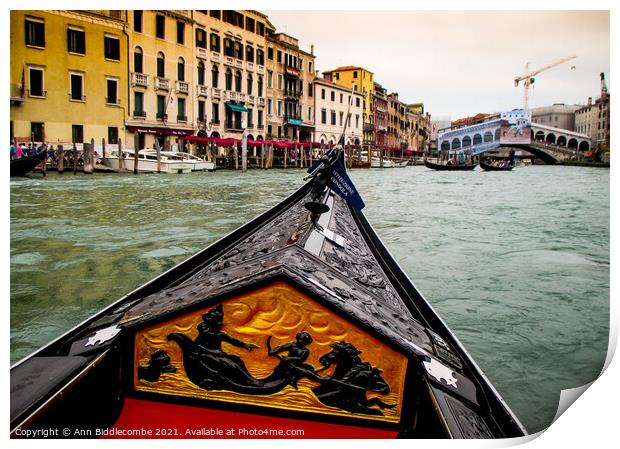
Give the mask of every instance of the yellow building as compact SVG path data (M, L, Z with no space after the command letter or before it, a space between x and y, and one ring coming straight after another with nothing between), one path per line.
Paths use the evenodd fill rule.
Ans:
M373 144L373 119L374 121L373 106L374 78L373 72L357 66L343 66L323 73L326 78L345 87L350 88L354 85L356 90L362 92L364 96L363 108L364 138L364 145L368 145Z
M124 32L124 11L17 11L13 10L10 15L10 126L11 138L19 142L46 142L54 145L88 141L92 138L99 144L102 138L111 144L126 134L123 124L127 102L127 36Z

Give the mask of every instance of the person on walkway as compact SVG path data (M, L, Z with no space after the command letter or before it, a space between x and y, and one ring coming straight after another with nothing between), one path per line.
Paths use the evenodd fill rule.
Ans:
M20 159L23 157L24 153L24 149L23 144L21 144L17 146L15 154L16 159Z
M10 149L10 159L11 161L15 159L16 155L16 150L15 145L11 144Z

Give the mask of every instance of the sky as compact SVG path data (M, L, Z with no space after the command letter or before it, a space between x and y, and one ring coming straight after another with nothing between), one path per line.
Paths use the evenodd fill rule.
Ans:
M285 11L263 10L277 30L298 38L302 49L308 51L313 43L317 69L322 71L345 65L361 66L373 72L376 80L391 92L398 91L400 100L407 103L424 102L426 110L434 117L455 119L482 112L495 112L523 107L523 88L514 86L514 77L525 73L525 63L530 62L531 71L573 54L577 55L575 59L539 74L530 92L530 108L558 103L584 104L590 96L596 98L600 92L600 72L605 72L610 92L610 19L608 11Z

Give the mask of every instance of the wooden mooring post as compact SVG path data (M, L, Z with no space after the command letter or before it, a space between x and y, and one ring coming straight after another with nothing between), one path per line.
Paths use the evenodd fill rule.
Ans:
M75 142L73 142L73 163L74 161L73 169L73 173L74 175L77 174L77 170L78 156L77 148Z
M139 140L140 142L139 135L139 131L135 133L134 142L134 161L133 172L134 174L138 174L138 154Z
M94 170L94 138L91 138L91 144L83 144L83 174L92 174Z
M64 151L63 146L59 144L57 147L56 155L57 159L57 170L59 174L63 174L64 170Z
M157 172L158 174L161 173L161 149L159 143L159 142L156 137L155 142L155 143L157 158ZM139 152L138 151L137 147L135 150L135 153Z

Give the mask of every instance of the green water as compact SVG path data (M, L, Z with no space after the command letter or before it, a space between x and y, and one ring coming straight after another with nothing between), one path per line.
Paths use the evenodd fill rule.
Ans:
M518 166L513 172L437 172L421 167L351 171L351 175L366 202L365 214L400 265L445 320L531 433L546 428L555 414L561 389L583 385L597 377L605 360L609 327L609 170L577 167ZM50 173L47 178L11 179L11 362L17 361L105 306L269 208L302 184L302 171L256 170L245 173L228 171L182 175L79 175Z

